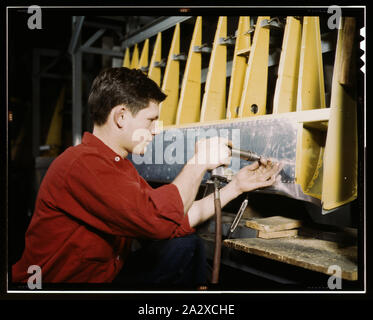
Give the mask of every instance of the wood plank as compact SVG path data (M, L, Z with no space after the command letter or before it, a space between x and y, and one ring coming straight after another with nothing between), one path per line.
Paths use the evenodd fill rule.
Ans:
M272 232L258 231L258 233L257 237L266 239L270 239L288 237L293 237L297 235L298 234L298 230L296 229L292 229L294 230L290 230L276 231Z
M329 241L304 237L289 237L291 238L267 239L254 238L226 240L223 242L224 246L278 261L305 268L310 270L328 274L329 267L333 265L337 265L342 269L342 279L355 281L358 277L357 270L357 246L349 246L341 247L338 243Z
M246 226L260 231L269 232L288 230L297 228L301 226L301 221L299 220L289 218L280 216L273 216L271 217L262 218L256 219L251 219L246 221Z

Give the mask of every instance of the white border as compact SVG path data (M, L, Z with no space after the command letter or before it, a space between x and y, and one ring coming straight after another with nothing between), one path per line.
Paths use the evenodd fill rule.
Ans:
M50 290L46 291L42 290L19 290L9 290L9 282L8 255L6 258L6 293L17 294L105 294L146 294L150 293L165 294L254 294L341 294L365 294L367 281L366 254L366 185L364 180L364 268L364 290L360 291L343 291L339 290L321 291L232 291L118 291L107 290L99 291L67 291ZM40 6L40 8L59 9L66 9L70 8L77 9L94 8L111 9L115 8L128 9L132 9L183 8L200 9L207 8L222 9L227 8L232 9L241 9L258 8L262 9L279 8L328 8L332 5L324 6L189 6L184 6ZM7 6L6 10L6 95L7 99L6 103L7 115L8 113L8 60L8 9L27 9L29 6ZM364 132L364 148L363 152L364 162L364 174L366 171L365 157L366 143L366 70L364 73L364 124L363 128ZM341 8L359 8L364 9L364 27L366 32L366 6L362 5L343 6L342 4ZM8 237L6 238L7 246L6 250L8 254ZM8 139L8 120L7 122L7 141ZM367 48L366 41L366 34L365 37L365 48ZM8 223L8 214L6 217L6 223ZM8 173L8 164L7 166L7 175Z

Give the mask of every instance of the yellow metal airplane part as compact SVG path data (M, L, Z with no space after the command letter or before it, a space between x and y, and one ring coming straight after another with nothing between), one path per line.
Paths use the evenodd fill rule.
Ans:
M139 59L139 55L138 46L139 45L135 44L132 56L131 64L130 65L131 69L134 69L138 67Z
M55 108L52 118L47 137L46 141L46 145L50 145L50 149L47 152L42 155L44 156L56 156L59 154L61 145L62 137L61 139L62 132L63 116L62 112L64 104L66 87L63 87L60 92Z
M198 16L196 20L188 55L181 88L180 97L177 110L176 123L177 124L191 123L198 122L200 118L200 108L201 86L201 66L202 68L201 51L196 48L201 48L202 42L202 17Z
M125 53L122 65L123 67L130 68L130 50L127 46Z
M163 121L163 125L170 125L175 123L177 110L179 90L179 61L177 57L180 53L180 24L177 24L175 28L170 50L169 53L164 76L162 86L162 91L167 94L167 98L160 104L160 113L159 120Z
M149 39L146 39L144 43L140 58L137 68L141 70L145 73L147 73L149 60L148 61L149 51Z
M321 199L321 192L322 192L320 183L316 183L317 179L322 179L322 171L320 171L322 165L322 161L324 153L325 141L325 131L314 128L307 127L305 123L299 123L296 162L296 183L299 183L304 193L319 199ZM320 187L315 189L315 184Z
M357 66L352 65L351 52L351 43L353 43L355 28L355 19L350 17L346 17L341 19L342 28L338 31L338 37L334 67L332 85L330 110L331 114L329 122L324 159L324 172L322 201L324 210L330 210L356 199L357 195L357 163L358 159L357 140L357 108L354 78L350 74L348 81L345 77L349 70ZM351 86L347 86L348 82Z
M202 102L200 122L222 119L224 119L226 115L226 74L227 52L226 46L220 42L227 37L227 17L219 17L217 28L215 35L212 52L211 53L208 72L205 87L205 91Z
M161 84L161 66L160 68L161 60L161 47L162 43L161 38L161 33L159 32L156 39L151 59L149 68L148 77L154 81L160 86Z
M236 39L234 54L232 65L232 69L229 88L227 108L227 113L226 118L229 119L238 117L238 112L240 103L247 64L247 56L241 53L245 52L249 52L251 42L250 35L248 32L250 28L250 17L246 16L241 16L239 20Z
M297 100L297 111L314 109L325 108L325 95L322 54L319 21L319 17L304 17L303 22L302 39L300 61Z
M296 110L299 111L325 108L325 96L321 42L319 21L319 17L304 17L303 22L302 39L300 53L297 100ZM326 136L325 127L317 128L308 127L306 123L300 125L298 132L297 154L296 165L296 182L300 184L304 193L319 199L321 199L322 194L323 167L323 160Z
M273 115L266 115L269 41L269 29L262 26L269 17L258 17L252 43L246 33L250 28L250 17L240 17L238 27L228 97L228 106L225 110L226 88L226 48L221 39L226 39L227 17L219 17L210 60L202 106L200 109L201 91L202 17L197 17L183 77L179 101L179 61L174 59L180 52L180 26L176 25L164 75L162 89L169 97L160 105L160 118L167 127L194 126L201 122L248 121L241 118L253 116L264 117L298 117L298 114L304 114L298 122L298 136L296 154L295 183L300 184L303 192L322 201L324 210L331 210L355 199L357 195L357 134L356 99L351 93L351 47L351 21L347 18L342 18L343 28L339 30L335 61L330 108L326 108L319 17L287 17L277 80L274 96ZM161 79L161 33L158 33L147 75L160 85ZM129 63L129 48L127 50L122 64ZM139 65L145 52L146 44L144 44ZM311 120L307 119L311 112L315 119Z
M286 22L285 30L283 38L282 48L275 91L274 97L273 110L274 114L279 113L296 111L298 82L299 66L301 39L301 33L302 29L300 20L293 17L287 17Z
M255 30L246 72L243 92L240 105L239 117L245 117L266 114L267 85L268 71L269 41L269 29L261 26L261 23L265 20L269 20L269 17L264 17L262 16L257 19Z

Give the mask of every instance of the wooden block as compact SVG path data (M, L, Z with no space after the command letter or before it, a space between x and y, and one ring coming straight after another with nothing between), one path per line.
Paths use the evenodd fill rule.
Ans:
M224 240L223 244L227 247L286 263L322 273L329 274L329 267L333 265L339 265L342 271L342 278L353 281L358 279L357 252L358 254L357 246L342 246L335 242L298 236L294 237L277 239L262 239L258 238L244 239L236 239Z
M270 239L277 238L292 237L297 235L298 234L298 230L297 229L293 229L291 230L287 230L270 232L260 231L258 232L258 236L259 238Z
M246 226L260 231L270 232L288 230L300 227L301 225L301 221L299 220L284 217L280 216L273 216L271 217L263 218L247 220L246 222Z

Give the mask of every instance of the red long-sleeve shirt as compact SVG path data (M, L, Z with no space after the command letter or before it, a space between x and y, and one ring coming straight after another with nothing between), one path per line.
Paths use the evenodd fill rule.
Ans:
M183 204L177 187L171 183L154 189L142 178L129 160L122 158L95 136L86 132L80 145L69 148L53 161L40 187L33 216L25 236L25 249L21 258L12 268L12 282L24 282L31 275L26 272L31 264L41 266L43 282L111 282L119 272L130 250L131 238L165 239L187 235L195 230L189 226L188 216L184 214Z

